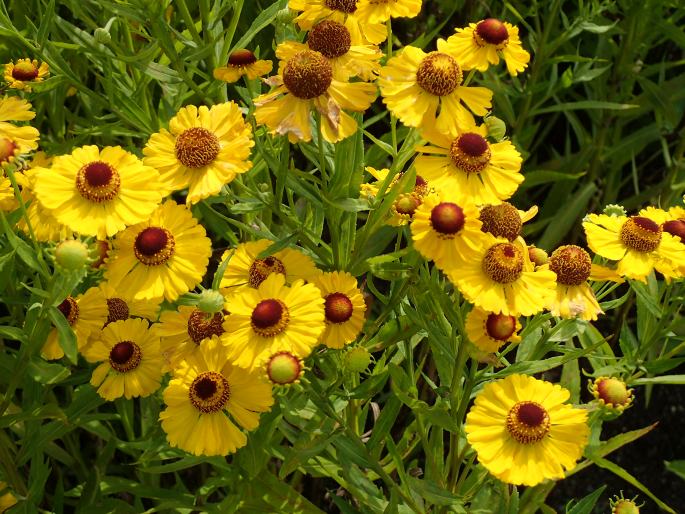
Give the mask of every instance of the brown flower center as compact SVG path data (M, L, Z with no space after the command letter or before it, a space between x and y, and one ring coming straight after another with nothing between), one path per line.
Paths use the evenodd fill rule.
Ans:
M119 173L108 163L101 161L94 161L83 166L76 175L76 187L78 191L83 198L92 202L99 203L112 200L117 196L120 190L121 181Z
M516 319L514 316L492 313L488 317L485 324L487 334L492 338L499 341L507 341L516 332Z
M484 272L489 278L498 283L505 284L513 282L519 278L523 269L523 258L521 250L516 246L510 243L500 243L491 247L487 252L482 263L482 268Z
M628 219L622 226L620 230L620 237L623 243L630 249L640 252L650 252L656 250L661 242L662 232L662 227L649 218L635 216Z
M256 259L250 267L248 273L248 285L253 288L258 288L265 279L272 273L286 274L286 270L282 261L275 257L271 256L262 259Z
M454 58L447 54L439 52L431 52L423 59L418 68L416 77L418 85L423 89L429 93L436 96L445 96L450 94L461 84L463 76L461 69L459 65Z
M23 61L14 65L12 72L12 76L15 80L24 81L31 81L38 77L39 73L39 68L29 61Z
M446 202L442 202L434 207L431 211L430 219L432 228L442 236L452 236L457 233L463 228L465 221L464 213L462 208L454 203Z
M230 388L227 380L222 374L212 371L201 373L194 379L189 388L189 398L192 405L201 412L206 414L221 411L230 399Z
M78 319L79 315L79 308L77 303L74 297L68 296L57 307L67 320L70 326L74 325Z
M134 370L140 364L142 357L142 353L140 347L135 343L131 341L120 341L111 349L109 358L110 366L115 370L121 373L125 373Z
M393 205L393 210L399 215L404 218L411 218L418 207L421 205L422 201L418 195L411 193L406 194L399 194Z
M507 28L499 19L489 18L478 23L474 32L474 37L476 41L480 46L484 46L483 43L499 46L506 46L509 36Z
M239 49L230 54L228 61L229 65L238 67L242 66L246 66L255 63L257 59L253 52L247 49Z
M109 298L106 300L108 309L108 316L104 326L106 326L113 322L128 319L130 314L128 305L123 299L119 298Z
M214 335L221 336L224 332L223 324L224 316L220 311L213 314L207 314L196 308L190 315L187 324L187 332L189 336L194 343L199 344L203 339L210 338Z
M192 127L184 131L177 137L175 145L175 153L177 158L185 167L193 169L198 169L208 165L214 161L221 149L219 140L213 132L201 127Z
M522 227L522 221L517 209L509 203L504 202L497 205L488 205L481 208L479 218L482 223L481 230L497 237L503 237L513 242L519 235Z
M251 325L254 332L263 337L273 337L283 332L287 326L290 320L288 307L280 300L276 299L267 299L259 302L253 310L251 317Z
M335 292L325 296L325 320L330 323L339 324L343 323L350 319L353 313L353 305L349 297L343 293L339 292Z
M454 165L458 168L468 173L476 173L480 172L489 164L491 157L491 150L489 144L483 136L475 133L464 133L455 139L452 143L450 149L450 156Z
M14 156L18 146L13 140L6 138L0 137L0 164L7 162Z
M283 83L292 94L298 98L307 100L315 98L325 93L328 89L332 82L333 74L332 67L330 63L321 53L310 50L305 50L294 55L286 64L283 73Z
M319 52L327 58L331 59L343 56L351 49L351 36L349 30L342 24L330 20L326 20L319 23L309 32L307 42L310 49Z
M175 243L173 235L166 229L159 227L149 227L144 229L137 235L134 245L134 253L137 259L145 265L154 266L163 264L171 258L174 253Z
M680 238L681 242L685 243L685 219L679 219L677 220L672 220L664 222L662 226L663 231Z
M529 444L541 441L550 432L550 421L549 414L542 405L536 402L528 401L523 401L515 404L508 413L506 420L506 428L510 435L518 442L522 444Z
M325 6L332 10L339 11L347 14L351 14L355 12L357 8L357 0L325 0L324 2Z
M549 259L549 269L557 274L557 283L572 286L579 285L585 282L590 276L592 263L590 256L586 250L574 245L567 245L558 248L554 251Z

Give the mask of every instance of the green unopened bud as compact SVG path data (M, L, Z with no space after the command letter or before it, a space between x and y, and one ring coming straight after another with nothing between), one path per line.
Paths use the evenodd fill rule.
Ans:
M104 28L99 27L95 29L93 36L95 41L98 43L106 45L111 42L111 36L108 30Z
M224 296L219 291L208 289L200 293L197 298L197 308L206 313L214 313L222 311L225 300Z
M89 261L89 249L86 244L79 240L64 240L57 245L55 249L55 261L58 266L67 271L79 271L83 269Z
M493 116L487 116L484 121L488 130L488 135L494 139L499 142L505 137L506 133L506 125L504 121L497 117Z
M608 204L604 209L603 214L610 216L626 216L626 211L624 207L620 205L614 204Z
M304 367L301 359L289 352L285 351L274 354L270 357L266 364L266 373L269 380L272 384L284 386L298 382L303 372Z
M623 491L620 496L616 496L610 500L610 506L612 509L612 514L640 514L640 506L635 503L637 496L632 499L627 499L623 497Z
M631 406L633 399L633 393L621 379L608 377L600 377L590 384L590 391L598 401L601 407L613 414L621 414L627 408Z
M530 260L537 266L542 266L548 262L548 254L543 250L534 246L529 246L528 248L529 256Z
M343 359L345 368L350 372L361 373L367 369L371 362L372 357L369 351L365 348L361 346L357 346L352 348L346 352Z
M296 11L286 8L278 11L276 15L276 19L278 23L285 25L291 24L297 15Z

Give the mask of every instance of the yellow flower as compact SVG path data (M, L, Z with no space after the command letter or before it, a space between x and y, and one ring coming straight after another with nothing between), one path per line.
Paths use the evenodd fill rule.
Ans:
M0 177L0 210L6 212L10 212L18 208L19 204L15 196L14 189L9 179L4 177Z
M518 28L508 23L492 18L475 23L471 23L469 27L456 29L456 33L447 39L447 46L450 52L460 56L463 68L468 70L473 69L483 72L487 70L490 65L498 65L501 55L505 62L509 73L514 77L526 68L530 59L530 54L522 48Z
M431 145L416 148L420 154L415 161L417 172L437 188L453 191L458 194L462 203L489 204L498 204L512 196L524 179L521 173L522 157L510 141L492 143L487 140L487 129L484 124L477 128L474 124L462 131L454 128L440 132L436 130L427 129L421 134Z
M35 117L35 113L31 111L31 104L26 101L16 97L4 97L0 99L0 167L13 162L16 157L36 149L39 136L39 132L36 128L29 126L18 126L7 121L26 121L31 120Z
M171 369L175 368L179 361L185 360L199 349L202 343L214 336L221 336L224 332L223 323L225 319L224 313L220 312L208 314L195 307L189 306L179 306L177 311L163 311L160 317L160 323L154 327L161 340L161 349L166 361Z
M350 273L336 271L328 273L323 273L313 278L312 283L318 287L324 300L325 329L318 340L330 348L339 349L355 340L363 327L365 320L366 305L362 294L358 287L357 281Z
M472 112L479 116L484 116L491 107L492 91L486 88L463 85L463 74L458 60L458 54L453 54L445 48L443 40L438 40L438 51L427 53L420 49L412 46L406 46L381 69L379 84L383 101L391 112L404 124L411 127L434 127L440 132L452 133L464 127L469 127L475 124Z
M391 18L401 17L412 18L418 15L422 6L422 0L359 0L356 15L362 20L372 23L384 23Z
M331 20L345 25L355 40L365 40L372 44L379 44L387 39L387 31L384 24L370 21L358 16L358 0L289 0L288 7L296 11L302 11L295 20L301 29L308 30L312 28L316 22L323 20Z
M97 333L102 327L108 317L108 310L105 298L101 290L96 287L91 287L83 294L76 297L69 296L56 307L66 319L75 335L79 352L88 346L90 333ZM53 328L48 335L47 339L41 351L42 356L46 359L50 360L59 359L65 355L59 341L57 329Z
M11 62L4 65L4 80L8 83L9 87L30 92L31 90L31 84L42 82L49 74L49 68L48 64L44 62L39 65L37 60L25 59L18 59L16 63Z
M361 196L371 199L377 196L380 186L386 178L390 171L388 168L383 168L379 170L368 165L364 170L376 179L375 182L363 183L360 186L360 192ZM388 190L397 183L397 181L401 178L401 174L396 174L390 182L387 189Z
M564 470L572 469L581 456L588 441L590 431L587 421L587 412L564 403L570 398L570 392L560 386L525 375L512 375L504 379L488 383L476 397L474 405L467 415L465 429L469 443L477 453L479 462L493 475L504 482L517 485L533 486L547 479L560 479L564 477Z
M273 65L272 61L268 60L257 60L256 56L250 50L244 49L238 49L231 53L228 60L227 66L216 68L213 73L215 79L231 83L237 82L245 74L250 81L271 72Z
M422 176L416 174L413 190L398 194L390 209L388 218L386 223L391 226L402 226L407 224L411 221L416 210L421 205L424 196L433 191L433 190ZM370 201L378 195L380 186L385 180L389 172L388 169L377 170L371 167L365 167L366 171L376 178L376 182L361 184L360 189L361 194ZM401 179L404 173L400 172L393 177L385 191L387 193L396 186Z
M566 245L558 248L553 252L547 263L537 269L548 269L556 273L556 294L550 301L547 307L552 314L564 318L579 318L585 320L597 320L599 314L603 314L592 289L587 281L591 276L593 269L591 257L584 249L574 245Z
M535 314L541 311L548 305L555 290L555 274L548 270L534 267L529 258L527 247L519 240L511 243L503 239L498 239L489 234L484 233L483 246L474 256L464 260L456 267L446 270L448 278L456 285L467 300L487 311L516 316L526 316Z
M459 263L471 256L481 248L484 238L481 229L482 225L478 218L478 209L471 204L459 205L455 199L455 195L442 191L425 196L420 206L415 211L411 225L411 230L414 247L426 259L433 260L438 267L445 270L459 266Z
M41 168L37 171L34 184L34 193L41 204L58 222L83 235L96 236L101 239L112 236L126 227L147 219L160 202L162 196L159 191L159 175L154 169L144 165L136 156L118 147L106 147L100 151L96 146L85 146L74 150L71 154L55 158L50 169Z
M291 41L287 41L279 45L276 52L277 57L285 63L298 53L307 50L318 51L332 64L333 77L341 81L345 81L352 77L359 77L365 81L375 80L381 68L379 61L383 54L376 46L353 40L348 30L343 24L328 19L315 25L308 34L306 44Z
M199 284L205 273L211 253L211 241L207 238L204 227L197 222L188 209L168 200L156 210L147 221L128 228L117 235L113 242L113 248L110 252L105 277L121 294L138 300L164 297L171 302Z
M97 393L105 399L111 401L122 396L128 399L135 397L145 397L156 391L160 386L162 375L162 357L160 352L159 339L149 327L148 321L143 319L128 319L114 322L105 327L97 341L93 342L91 356L95 362L103 361L93 372L91 384L98 388Z
M260 413L268 411L273 403L270 385L261 379L258 372L249 372L236 366L228 360L225 350L219 343L218 338L214 337L199 348L198 352L180 363L163 396L167 408L160 413L161 424L170 445L180 448L195 455L227 455L248 443L245 434L236 424L247 430L253 430L258 426Z
M311 284L305 284L300 280L294 282L290 288L285 285L285 275L274 273L266 278L257 289L246 289L229 297L226 303L226 308L230 313L224 323L225 334L221 338L227 346L227 353L237 366L252 368L262 359L280 351L287 351L302 358L306 357L317 344L321 335L325 328L324 315L324 301L318 288Z
M258 124L267 126L272 134L287 135L291 142L308 141L312 140L311 110L315 109L321 116L320 121L322 134L325 140L334 143L352 135L357 129L357 122L342 109L361 112L367 109L376 97L376 85L362 82L352 83L337 79L333 74L333 65L320 52L305 50L294 54L286 61L282 62L279 68L280 74L269 79L270 84L276 86L274 90L255 99L255 118Z
M480 350L487 353L495 353L507 342L516 343L520 342L521 338L518 334L522 327L520 323L516 317L499 313L488 312L478 307L474 307L468 314L466 318L465 325L466 333L470 341Z
M527 211L520 211L514 206L506 201L495 205L483 205L480 207L479 218L483 225L481 231L489 233L494 236L504 238L512 242L519 237L523 224L537 215L538 210L537 206L533 206Z
M681 243L685 244L685 208L678 206L672 207L667 211L650 206L641 210L639 215L648 217L661 225L664 232L671 234L674 238L679 239Z
M252 163L248 160L253 143L251 128L244 120L238 105L232 101L208 107L204 106L196 107L191 105L183 108L169 121L169 131L163 129L152 135L143 151L145 164L159 170L164 195L188 187L186 203L191 204L220 192L221 188L252 167Z
M15 497L12 492L8 491L1 495L0 496L0 514L6 511L11 507L17 504L17 501ZM9 486L4 482L0 482L0 491L5 489Z
M652 212L644 212L643 215L629 217L589 214L583 223L589 247L597 254L610 260L618 261L616 272L622 276L644 282L654 268L668 278L677 278L685 274L685 246L673 235L663 230L658 218Z
M262 258L257 257L274 243L270 240L262 239L257 241L242 243L233 250L228 250L222 257L222 261L229 259L220 284L221 291L226 295L241 292L246 289L252 288L256 289L265 279L273 273L279 273L286 276L286 284L290 284L299 279L310 281L320 273L312 259L300 251L295 249L285 248Z

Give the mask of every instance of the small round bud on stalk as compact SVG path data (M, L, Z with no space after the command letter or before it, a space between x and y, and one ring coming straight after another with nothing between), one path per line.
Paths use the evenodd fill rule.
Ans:
M620 378L606 377L599 377L589 384L589 389L602 408L609 413L618 415L631 406L633 399L633 390L628 388L626 384Z
M547 253L543 250L534 246L529 246L528 248L529 256L530 260L537 266L541 266L547 263L549 258Z
M197 306L202 312L209 313L214 313L222 311L224 306L225 300L224 296L218 291L211 289L207 289L200 293L197 298Z
M645 504L637 505L634 501L638 498L636 496L632 499L627 499L623 497L623 493L622 490L620 496L616 496L612 499L610 499L610 506L612 510L611 513L614 514L640 514L640 507Z
M627 214L625 209L623 206L615 204L608 204L604 209L603 214L610 216L626 216Z
M99 27L95 29L93 36L96 42L105 45L109 44L111 41L111 36L108 30L104 28Z
M372 357L369 351L365 348L361 346L353 347L345 353L343 359L345 369L354 373L361 373L367 370L371 362Z
M287 8L278 11L276 15L276 21L284 25L290 25L293 21L297 15L297 12Z
M504 121L497 117L493 116L487 116L484 120L486 126L488 130L488 135L496 141L499 142L503 140L506 134L506 125Z
M90 253L88 246L83 242L79 240L65 240L57 244L54 251L55 262L57 266L67 271L82 271L90 260L89 252Z
M275 354L268 358L265 365L265 369L268 380L274 385L288 386L294 383L298 383L304 371L304 365L302 359L286 351L282 351Z

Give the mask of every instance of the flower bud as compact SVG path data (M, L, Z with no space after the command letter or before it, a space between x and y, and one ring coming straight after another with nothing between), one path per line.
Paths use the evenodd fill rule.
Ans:
M610 506L612 509L612 514L639 514L640 510L639 506L635 503L637 496L632 499L627 499L623 497L623 491L620 496L616 496L610 500Z
M78 271L83 269L89 260L89 249L87 245L81 241L75 240L65 240L59 243L55 249L55 261L58 266L67 271Z
M617 378L603 377L598 377L590 386L590 391L597 400L601 407L613 414L620 414L627 408L631 406L633 399L633 394L632 389L628 389L625 382Z
M212 289L208 289L203 291L198 295L197 302L197 308L206 313L214 313L222 311L225 300L224 296L218 291Z
M108 30L104 28L99 27L95 29L93 36L95 41L98 43L106 45L111 42L111 36Z
M541 266L547 263L548 259L548 254L543 250L534 246L529 246L528 248L529 256L530 260L537 266Z
M604 209L603 213L608 216L626 216L627 214L625 209L623 206L615 204L608 204Z
M265 365L267 378L274 385L288 386L299 381L304 369L303 360L287 351L283 351L272 355L267 361Z
M357 346L352 348L345 353L343 359L345 369L354 373L361 373L365 371L371 363L372 357L369 351L365 348L361 346Z
M504 121L494 116L487 116L484 120L486 126L488 130L488 135L492 138L499 142L505 137L506 133L506 125Z

